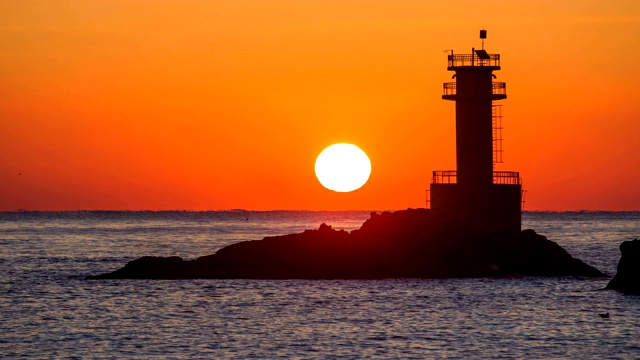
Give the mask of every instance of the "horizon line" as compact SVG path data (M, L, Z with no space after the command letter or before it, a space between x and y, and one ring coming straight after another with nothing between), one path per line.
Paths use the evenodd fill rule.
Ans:
M0 210L0 213L41 213L84 212L155 212L159 213L164 212L191 212L195 213L200 212L391 212L400 211L408 209L427 209L422 207L414 208L409 207L405 209L363 209L341 210L332 210L324 209L320 210L298 209L274 209L268 210L246 209L241 208L221 209L196 210L188 209L165 209L161 210L141 209L137 210L123 209L87 209L65 210L34 210L26 209L4 210ZM601 209L595 210L579 209L577 210L522 210L523 213L584 213L607 212L640 212L640 209L634 210L609 210Z

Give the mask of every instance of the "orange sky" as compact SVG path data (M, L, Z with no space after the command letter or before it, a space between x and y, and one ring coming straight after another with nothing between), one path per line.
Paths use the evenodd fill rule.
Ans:
M454 103L441 100L442 82L450 81L452 73L446 71L446 48L463 54L479 44L478 29L488 28L487 50L503 55L498 80L507 82L508 99L503 102L504 163L496 169L521 171L527 191L525 210L640 210L640 3L636 1L474 1L374 0L94 1L22 1L0 0L0 210L162 209L398 209L423 206L432 170L455 168ZM314 176L314 160L322 149L335 142L353 142L370 155L373 171L368 184L353 193L335 193L323 188Z

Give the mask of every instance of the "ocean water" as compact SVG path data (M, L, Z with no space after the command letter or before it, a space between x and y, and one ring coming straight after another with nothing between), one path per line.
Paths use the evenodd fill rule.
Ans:
M303 231L327 223L335 228L353 230L369 217L369 212L228 211L222 212L42 212L0 213L0 357L70 358L231 358L235 359L268 358L394 358L569 358L573 359L640 358L640 296L627 296L611 291L603 291L608 279L518 277L490 279L395 279L368 281L238 280L84 280L84 276L114 270L142 255L179 256L191 259L212 253L222 247L235 242ZM640 212L525 212L523 228L531 228L563 246L573 255L613 276L619 256L618 246L622 241L640 237ZM610 312L610 319L603 319L597 314Z

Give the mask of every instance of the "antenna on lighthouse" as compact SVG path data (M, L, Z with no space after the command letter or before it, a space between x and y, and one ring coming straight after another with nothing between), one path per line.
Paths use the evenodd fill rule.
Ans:
M481 30L480 31L480 39L482 39L482 48L484 51L484 40L486 39L487 35L487 30L483 29Z

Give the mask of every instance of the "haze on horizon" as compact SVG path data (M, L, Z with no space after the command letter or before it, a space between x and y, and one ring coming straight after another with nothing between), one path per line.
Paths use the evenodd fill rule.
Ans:
M0 1L0 211L101 209L128 210L290 209L327 210L422 208L433 169L455 169L455 111L453 103L441 100L442 83L450 80L444 49L468 54L473 46L480 47L478 29L489 30L485 48L503 56L498 81L507 81L508 99L503 102L504 163L495 170L520 170L527 193L525 210L640 210L640 71L636 71L640 50L640 2L634 1L435 1L324 1L320 2L239 0L231 2L183 1L25 1ZM313 174L315 157L328 145L341 142L356 144L368 154L374 169L366 186L349 194L326 191Z

